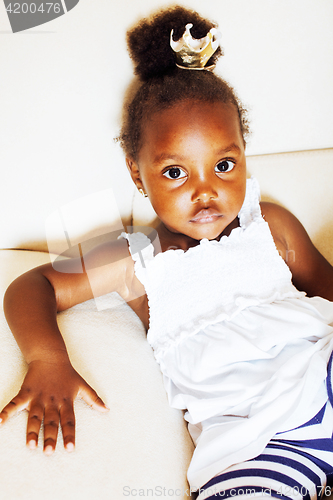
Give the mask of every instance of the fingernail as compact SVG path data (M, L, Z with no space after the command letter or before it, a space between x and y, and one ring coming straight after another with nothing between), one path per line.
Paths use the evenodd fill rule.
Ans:
M2 422L2 418L0 418L0 425Z
M72 442L69 442L68 444L67 442L66 449L69 453L70 452L74 451L74 444Z
M104 406L107 410L111 410L110 409L105 403Z
M36 441L32 440L31 439L28 443L28 447L31 449L35 449L37 445Z
M53 449L51 445L49 445L44 449L44 453L47 455L51 455L53 453Z

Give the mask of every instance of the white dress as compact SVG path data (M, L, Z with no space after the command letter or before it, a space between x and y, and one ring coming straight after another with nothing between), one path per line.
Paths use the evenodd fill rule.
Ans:
M128 239L137 277L143 283L148 297L150 325L147 337L162 371L170 405L175 408L186 410L185 416L196 447L188 472L188 478L192 489L199 488L215 475L232 465L252 458L260 454L274 434L299 426L315 415L327 401L326 380L328 360L333 349L333 303L319 297L309 298L293 286L289 269L277 251L268 225L261 215L259 203L259 189L256 179L248 180L245 200L239 215L240 226L219 241L203 239L200 244L187 250L171 250L155 255L150 241L142 233L122 234Z

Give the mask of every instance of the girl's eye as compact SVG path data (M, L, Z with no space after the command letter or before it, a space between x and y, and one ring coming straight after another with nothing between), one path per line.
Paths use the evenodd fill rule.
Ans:
M162 174L165 176L170 179L178 179L183 178L187 175L186 174L184 171L177 167L172 167Z
M233 161L229 160L223 160L219 162L218 163L214 168L215 172L222 173L231 171L234 168L235 164Z

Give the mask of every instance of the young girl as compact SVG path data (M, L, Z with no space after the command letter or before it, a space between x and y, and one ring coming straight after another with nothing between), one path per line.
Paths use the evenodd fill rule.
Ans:
M28 364L28 371L20 391L1 412L2 423L21 409L28 409L27 445L36 448L41 423L44 418L44 452L51 455L55 448L59 423L62 428L65 449L74 450L74 424L73 401L79 395L96 410L107 411L105 404L71 366L56 320L56 313L93 297L92 290L101 294L117 291L130 305L148 329L148 340L160 365L171 405L184 410L196 448L188 473L191 488L199 490L199 499L236 496L316 497L321 495L333 470L333 419L330 357L333 343L333 269L314 247L300 223L285 209L270 203L259 203L259 189L255 179L246 180L245 137L248 131L244 110L229 85L210 70L221 49L206 61L199 60L208 43L215 50L217 33L213 30L207 39L193 42L206 36L214 25L191 11L176 6L144 21L128 33L128 43L140 84L127 105L120 138L132 178L140 192L149 198L160 220L157 230L160 248L141 233L125 234L117 242L104 244L85 257L84 266L91 269L89 276L75 271L80 262L62 261L62 272L47 265L34 269L12 283L5 296L6 317ZM295 257L288 265L283 260L292 252Z

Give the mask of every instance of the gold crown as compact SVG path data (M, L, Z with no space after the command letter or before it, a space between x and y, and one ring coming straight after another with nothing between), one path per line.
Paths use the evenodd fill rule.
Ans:
M216 65L205 67L206 64L211 57L215 52L219 46L219 41L221 37L221 33L216 28L212 28L205 37L198 39L194 39L189 31L193 26L193 24L186 24L186 30L181 39L175 42L173 39L173 34L174 30L171 31L170 36L170 45L176 56L176 65L182 69L207 70L213 69Z

